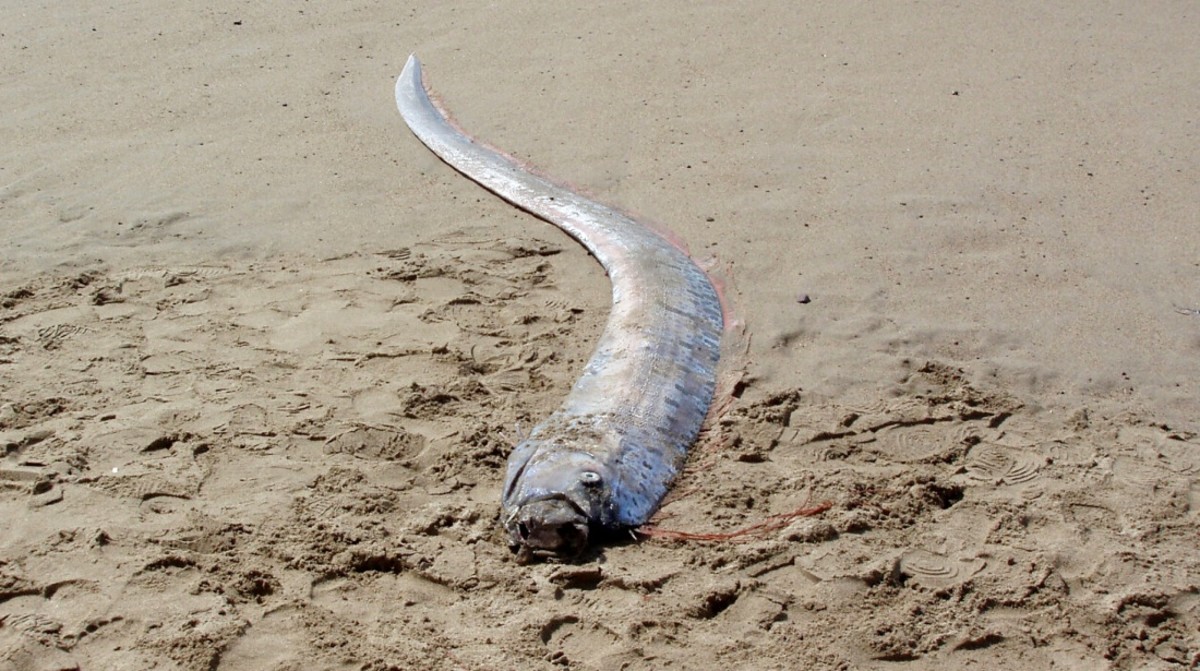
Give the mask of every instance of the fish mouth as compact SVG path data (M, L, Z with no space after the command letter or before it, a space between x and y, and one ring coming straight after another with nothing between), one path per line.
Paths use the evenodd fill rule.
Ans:
M558 494L526 502L513 511L505 522L510 538L510 546L522 560L550 557L563 557L572 558L578 556L587 545L589 536L589 518L577 504L564 495Z

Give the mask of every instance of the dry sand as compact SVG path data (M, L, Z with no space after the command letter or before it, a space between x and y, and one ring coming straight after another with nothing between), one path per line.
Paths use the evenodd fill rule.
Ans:
M1200 313L1200 127L1200 14L1194 2L860 3L444 3L4 2L0 23L0 669L697 669L1195 668L1200 662ZM728 413L711 428L661 515L661 526L692 531L733 530L812 502L830 501L831 510L743 543L634 542L604 549L574 565L515 565L495 526L502 465L518 431L547 414L569 389L605 319L609 288L601 270L565 235L499 202L439 162L409 134L392 103L392 83L409 52L420 52L433 86L466 129L604 200L671 228L730 275L749 340L745 384Z

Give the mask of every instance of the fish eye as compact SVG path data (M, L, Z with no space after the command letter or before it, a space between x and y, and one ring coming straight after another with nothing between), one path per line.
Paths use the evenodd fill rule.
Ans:
M586 486L597 486L602 482L602 478L600 474L594 471L582 471L579 477L582 484Z

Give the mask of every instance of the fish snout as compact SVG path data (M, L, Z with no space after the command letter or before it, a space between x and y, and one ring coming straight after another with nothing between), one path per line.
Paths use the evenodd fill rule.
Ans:
M506 524L510 537L510 546L520 555L526 558L538 556L558 556L575 557L587 547L589 532L589 519L578 506L565 497L558 496L528 502L518 508L509 518Z

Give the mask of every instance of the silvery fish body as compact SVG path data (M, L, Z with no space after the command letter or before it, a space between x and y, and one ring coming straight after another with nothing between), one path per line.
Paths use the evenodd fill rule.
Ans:
M612 283L612 310L596 349L562 406L536 427L515 448L508 461L500 515L514 548L526 557L550 554L575 555L587 545L590 530L611 530L642 525L655 512L698 435L713 398L723 323L721 303L710 279L686 253L660 235L615 210L592 201L528 171L511 158L478 143L452 126L431 102L422 82L420 63L411 56L396 84L398 109L415 135L446 163L510 203L560 227L586 247L603 265Z

